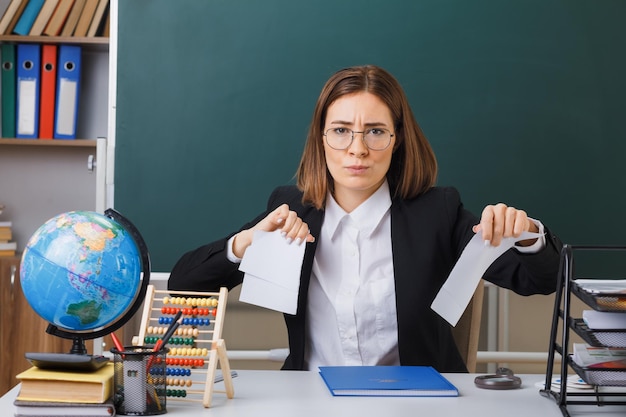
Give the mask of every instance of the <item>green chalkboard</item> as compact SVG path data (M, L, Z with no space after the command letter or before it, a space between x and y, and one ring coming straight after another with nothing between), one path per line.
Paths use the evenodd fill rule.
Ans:
M417 118L436 151L440 166L439 185L457 185L467 207L479 214L484 204L502 201L524 209L551 227L569 244L623 244L626 231L623 210L626 205L626 127L624 113L626 106L626 3L622 0L321 0L134 0L119 2L119 34L115 155L115 208L132 220L143 233L150 250L154 270L167 271L184 251L227 234L261 211L273 186L292 183L317 95L327 77L342 67L359 64L377 64L391 71L405 88Z

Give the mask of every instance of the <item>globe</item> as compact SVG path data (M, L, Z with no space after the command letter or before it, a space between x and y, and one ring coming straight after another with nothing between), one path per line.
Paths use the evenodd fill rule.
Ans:
M89 211L71 211L55 216L39 227L26 244L22 257L20 269L21 286L26 300L36 313L50 323L47 332L62 337L80 340L79 346L74 346L71 353L85 353L83 339L94 338L107 334L123 325L136 311L143 300L149 279L149 260L143 240L134 226L120 214L110 209L103 214Z

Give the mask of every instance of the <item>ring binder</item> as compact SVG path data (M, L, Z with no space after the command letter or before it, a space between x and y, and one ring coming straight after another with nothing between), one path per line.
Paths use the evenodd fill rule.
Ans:
M17 63L16 73L17 77L16 98L16 138L37 138L39 131L39 103L41 52L39 44L17 44Z

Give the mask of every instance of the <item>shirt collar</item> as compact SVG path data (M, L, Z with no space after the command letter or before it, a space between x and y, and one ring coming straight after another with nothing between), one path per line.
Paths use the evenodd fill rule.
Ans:
M340 207L332 195L329 194L325 208L324 227L328 230L333 240L342 221L349 221L363 233L365 237L368 237L374 232L389 209L391 205L391 199L387 180L385 180L375 193L350 213L348 213Z

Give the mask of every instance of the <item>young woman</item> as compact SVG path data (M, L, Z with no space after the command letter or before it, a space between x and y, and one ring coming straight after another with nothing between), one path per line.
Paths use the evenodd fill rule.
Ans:
M297 174L297 186L280 186L270 196L266 211L231 235L186 253L173 268L168 286L172 290L215 290L222 286L233 288L244 280L237 266L252 241L254 230L279 231L293 244L307 244L301 272L297 314L286 316L290 353L282 369L315 369L322 365L430 365L442 372L467 372L457 349L448 323L431 310L430 305L470 239L478 231L490 245L499 245L503 238L518 236L524 231L540 232L541 238L520 242L493 263L482 278L523 295L555 292L561 243L539 221L528 218L525 212L502 204L486 205L479 219L465 209L455 188L436 187L437 163L431 147L416 121L401 86L391 74L376 65L345 68L332 76L324 86L318 99Z

